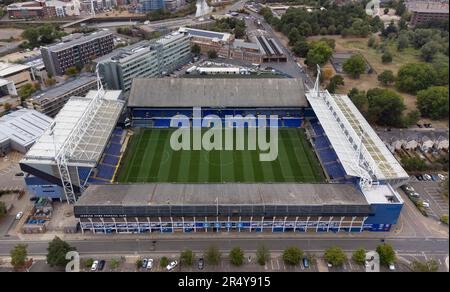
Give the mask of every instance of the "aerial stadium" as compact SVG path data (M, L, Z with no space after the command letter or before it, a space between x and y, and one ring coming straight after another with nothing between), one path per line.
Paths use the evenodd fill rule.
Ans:
M125 112L127 129L118 125L123 105L122 100L106 97L113 94L106 91L86 99L102 104L93 112L76 116L75 129L63 128L58 123L68 118L64 110L55 119L54 136L51 129L27 154L21 164L23 170L27 172L28 185L39 196L45 195L43 188L50 185L55 189L54 196L73 204L75 216L83 233L223 232L335 232L389 231L396 223L404 203L395 189L408 181L407 174L346 95L335 95L319 89L317 81L314 89L307 89L301 79L235 79L151 78L134 80ZM183 116L189 121L191 129L199 125L202 136L209 129L195 122L197 118L215 117L220 119L223 130L238 127L227 123L227 116L250 117L275 116L278 129L277 149L279 154L273 161L261 161L258 149L173 150L170 139L180 126L172 122L174 116ZM269 129L271 123L249 118L243 125L246 139L253 127ZM102 114L103 110L110 113L109 119L96 120L91 118ZM52 136L58 140L56 151L50 148ZM114 103L116 111L109 111L104 103ZM80 136L76 132L80 124L86 133ZM91 157L82 157L86 149ZM80 139L91 132L90 138ZM47 156L41 155L46 147ZM66 106L70 110L70 101Z

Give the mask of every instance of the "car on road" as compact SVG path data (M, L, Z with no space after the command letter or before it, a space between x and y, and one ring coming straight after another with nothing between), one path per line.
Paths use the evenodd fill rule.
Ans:
M103 270L106 264L106 261L104 260L100 260L98 266L98 270L101 271Z
M97 271L99 263L97 260L95 260L92 265L91 267L91 271Z
M198 268L199 270L203 270L204 268L204 259L202 258L201 257L198 261Z
M18 172L20 173L16 173L15 176L21 177L25 175L24 174L23 172Z
M15 218L17 219L15 220L20 220L23 216L23 212L19 212L17 213Z
M171 262L170 261L169 266L168 264L166 268L168 271L172 271L178 264L179 263L175 260Z
M303 258L303 265L305 269L309 268L309 262L307 258L305 258L307 257Z
M148 261L146 267L147 270L151 270L153 268L153 264L154 260L152 259L148 259Z
M329 262L326 263L328 268L332 268L334 266Z

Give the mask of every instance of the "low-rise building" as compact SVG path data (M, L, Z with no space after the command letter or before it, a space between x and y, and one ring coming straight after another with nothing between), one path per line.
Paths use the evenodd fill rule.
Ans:
M0 98L4 96L17 96L17 91L16 89L13 81L10 81L6 79L0 78Z
M234 42L234 37L231 33L226 33L216 32L198 29L183 27L179 29L179 33L180 32L189 34L191 38L191 45L197 44L200 48L202 53L207 53L210 51L215 51L219 57L225 58L229 58L230 46Z
M8 80L14 82L15 88L18 90L23 86L28 83L32 83L31 71L30 66L20 64L8 63L0 62L0 78Z
M22 109L4 116L0 118L0 156L6 155L9 151L14 150L22 153L26 153L40 136L49 128L53 121L52 119L34 110Z
M56 10L55 6L51 6L47 5L45 1L30 1L24 2L14 3L7 6L7 11L9 18L14 19L22 19L43 18L52 18L56 17Z
M27 100L27 107L35 110L48 116L53 117L55 116L72 96L83 96L97 87L96 77L92 75L87 75L71 79L61 84L36 93L32 97Z

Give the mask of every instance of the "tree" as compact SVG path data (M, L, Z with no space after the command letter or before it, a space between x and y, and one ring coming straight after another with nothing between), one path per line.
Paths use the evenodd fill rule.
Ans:
M330 263L334 266L341 266L347 261L347 257L345 253L343 252L341 248L337 247L331 247L325 251L324 257L326 261Z
M114 259L113 259L111 260L110 260L108 264L111 270L115 270L119 267L120 263L118 260Z
M201 48L198 44L194 44L191 48L191 52L196 55L199 55L201 52Z
M256 253L257 260L258 264L262 266L266 264L266 263L270 258L270 253L268 249L267 249L265 245L260 245L257 250Z
M404 119L404 123L403 127L407 128L408 127L417 124L417 123L420 119L421 116L419 111L418 110L414 110L410 112L409 112Z
M385 70L377 76L378 80L378 81L382 83L385 86L387 86L395 82L395 78L394 73L390 70Z
M22 101L28 98L37 91L36 90L36 89L32 84L28 83L19 88L18 94L20 97Z
M7 213L7 211L6 206L4 202L0 201L0 219L6 215Z
M69 261L70 260L66 260L66 254L70 251L75 251L76 249L68 244L68 243L62 240L58 237L55 237L50 243L49 241L49 245L47 249L48 253L47 254L47 263L52 267L56 266L59 267L65 267Z
M369 102L368 111L368 119L380 125L385 126L391 126L398 127L403 125L402 114L405 109L406 108L404 104L403 97L393 91L389 89L384 89L377 88L367 91L367 97Z
M294 266L299 264L304 254L302 250L297 247L288 247L290 248L286 248L282 255L283 259L286 264Z
M434 41L431 41L427 43L420 49L421 57L427 62L431 62L438 52L442 51L442 47L438 42Z
M315 42L311 44L310 48L307 54L306 61L309 67L314 69L316 65L323 65L328 61L331 56L333 51L331 47L325 42L323 41L318 41L320 42Z
M185 250L181 252L180 259L182 265L191 266L192 266L194 261L195 255L192 250Z
M298 40L294 45L292 49L295 55L296 55L303 58L306 57L309 51L309 45L307 41L303 39L302 40Z
M87 259L84 263L85 267L87 268L91 268L94 262L94 259L92 258Z
M207 54L209 59L216 59L218 56L217 52L214 50L209 50Z
M160 267L164 268L168 266L169 264L169 259L167 257L163 256L160 260Z
M392 246L388 244L381 244L383 245L379 245L376 250L379 255L380 259L380 263L385 265L389 265L395 263L396 259L395 252Z
M411 268L413 272L437 272L439 268L439 265L437 261L433 259L429 260L424 263L414 260L411 264Z
M360 91L356 88L352 88L348 95L351 100L361 113L366 114L368 111L368 99L365 92L364 91Z
M204 254L207 263L211 265L218 265L220 261L221 257L221 254L217 247L213 245L212 245L208 247L208 248L205 252L205 256Z
M375 35L374 37L373 35L369 37L368 42L368 47L370 48L374 47L374 46L376 42L376 40Z
M409 46L409 39L407 35L403 33L401 34L400 34L397 40L397 49L398 51L402 51L403 50Z
M14 268L16 270L20 269L24 267L27 259L27 245L23 244L17 244L10 252L11 260L11 264Z
M240 266L243 264L244 258L244 253L240 247L235 247L230 251L229 258L231 263L235 266Z
M364 265L366 260L366 250L364 248L360 248L360 249L355 250L352 255L352 258L354 262L360 265Z
M419 157L415 156L411 157L406 157L406 156L401 158L401 162L406 171L423 171L427 169L427 166L425 162Z
M245 37L246 33L246 28L244 24L244 26L240 25L236 25L234 29L234 33L236 38L240 39Z
M429 117L433 119L440 119L445 118L449 116L449 86L434 86L427 89L419 91L417 94L417 100L416 104L421 114L425 117Z
M385 51L382 56L382 58L381 56L382 63L386 64L387 63L391 63L393 59L393 58L392 54L388 51Z
M437 75L435 70L431 65L425 64L410 63L402 66L398 71L395 85L399 90L413 94L416 94L416 92L427 88L435 84Z
M74 75L78 73L78 69L74 66L73 66L71 67L70 67L65 70L65 74L70 76Z
M342 76L340 75L336 75L331 78L329 83L327 87L327 90L331 93L335 93L335 92L339 85L340 86L344 85L344 80Z
M293 45L298 41L303 38L299 31L296 27L293 27L290 31L288 35L289 43L291 45Z
M383 12L384 12L384 13L386 16L389 12L389 8L385 8Z
M11 108L11 104L7 102L6 101L3 105L4 111L9 111Z
M353 55L348 59L344 62L343 67L344 72L354 78L359 78L360 75L365 72L366 68L366 63L364 59L361 55Z

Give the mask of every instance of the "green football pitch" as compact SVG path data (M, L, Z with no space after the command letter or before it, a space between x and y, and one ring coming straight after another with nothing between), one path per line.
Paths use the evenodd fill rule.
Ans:
M186 183L257 182L324 182L324 180L321 167L311 147L307 141L302 129L279 129L278 150L278 159L268 162L260 162L258 150L214 150L210 151L202 150L187 150L173 151L170 145L170 137L173 129L137 129L128 145L126 153L122 159L117 181L123 183L172 182Z

